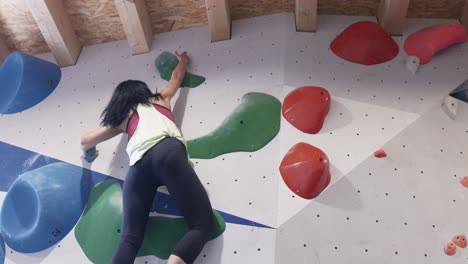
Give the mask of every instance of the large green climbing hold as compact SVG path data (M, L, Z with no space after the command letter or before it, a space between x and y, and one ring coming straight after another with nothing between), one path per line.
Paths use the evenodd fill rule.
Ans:
M254 152L260 149L270 142L278 133L280 129L281 105L280 101L276 98L270 95L262 93L248 93L243 96L240 104L222 124L211 133L202 137L187 141L188 151L191 158L210 159L226 153L242 151Z
M91 192L88 203L82 216L75 228L75 236L80 246L90 261L96 264L105 264L109 263L117 247L119 242L122 223L122 191L119 182L115 180L108 180L98 184ZM155 217L150 217L147 226L143 244L137 256L153 255L163 259L167 259L175 247L177 242L189 229L186 222L183 218ZM224 231L226 227L224 220L215 210L212 215L215 219L215 233L212 238L213 239L221 235Z
M164 52L158 56L158 57L155 61L155 65L160 74L161 78L167 81L171 80L172 74L179 62L178 58L174 55L168 52ZM186 73L182 82L181 87L185 87L194 88L200 85L205 82L206 78L202 76L197 75L186 72Z

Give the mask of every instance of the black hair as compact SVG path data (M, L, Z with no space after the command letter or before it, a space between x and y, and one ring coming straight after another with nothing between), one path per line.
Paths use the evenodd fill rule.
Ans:
M146 83L136 80L128 80L120 83L115 89L109 103L105 108L101 115L102 120L101 125L105 126L109 125L113 127L118 127L125 119L127 117L130 110L134 110L135 111L138 104L144 104L148 105L151 104L150 97L160 97L159 93L153 94L148 87Z

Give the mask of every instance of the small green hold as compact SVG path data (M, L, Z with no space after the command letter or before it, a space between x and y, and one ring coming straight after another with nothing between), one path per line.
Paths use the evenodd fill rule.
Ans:
M155 61L155 65L160 74L161 78L169 82L172 76L172 73L176 67L178 65L179 61L176 56L166 51L159 55ZM195 88L205 82L206 78L202 76L197 75L186 72L186 73L182 82L181 87Z
M119 242L122 223L122 191L119 182L115 180L107 180L96 185L91 192L86 208L75 229L75 236L80 246L90 261L96 264L105 264L109 263L117 247ZM170 255L176 244L189 229L184 218L154 217L150 217L147 226L144 241L138 253L138 256L154 255L162 259L167 259ZM215 219L215 234L211 237L213 239L219 236L225 231L226 227L224 220L214 209L213 216Z
M243 151L250 152L256 151L260 149L270 142L278 133L280 129L281 109L281 102L276 98L268 94L260 93L248 93L242 97L241 104L224 120L222 124L211 133L199 138L187 141L188 152L191 158L210 159L226 153Z

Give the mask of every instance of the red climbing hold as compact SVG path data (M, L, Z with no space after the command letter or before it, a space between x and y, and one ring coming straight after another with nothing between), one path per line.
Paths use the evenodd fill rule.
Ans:
M288 94L284 100L282 107L282 113L285 119L295 127L305 133L315 134L319 132L330 109L331 99L329 92L325 89L321 87L316 87L308 86L306 87L300 87Z
M280 172L284 181L288 188L299 196L306 199L312 199L318 196L328 185L330 183L331 177L329 169L329 160L325 153L321 150L308 144L302 142L293 146L288 152L283 159L280 166Z
M444 246L444 250L445 254L446 254L450 256L452 256L456 254L456 248L455 244L451 241L448 241Z
M384 150L380 149L378 150L374 153L375 158L376 157L379 158L383 158L387 156L386 152Z
M425 28L410 35L406 40L404 46L406 53L410 56L417 56L420 60L420 64L427 64L437 52L454 44L463 43L467 40L467 35L465 27L463 25L455 23L449 23Z
M362 21L353 24L343 31L331 44L331 50L338 56L346 60L357 63L367 65L373 65L388 62L397 56L399 52L399 47L389 34L379 25L370 21Z
M466 248L467 246L467 242L466 237L462 234L457 234L459 235L455 235L452 239L452 241L453 243L461 248Z
M468 188L468 176L464 176L464 177L460 179L460 183L465 187Z

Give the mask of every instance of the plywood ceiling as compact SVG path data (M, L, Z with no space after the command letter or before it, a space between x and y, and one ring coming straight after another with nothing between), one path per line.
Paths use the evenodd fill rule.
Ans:
M66 11L69 15L76 33L83 44L88 45L124 39L126 36L113 0L64 0ZM24 0L0 0L0 34L5 40L10 49L35 54L50 51ZM146 0L147 7L150 14L154 33L164 32L208 24L204 0ZM230 0L230 12L233 20L284 12L294 12L295 0ZM440 18L451 18L456 19L460 17L465 0L411 0L407 17ZM318 0L318 14L339 15L352 15L375 16L380 0Z

